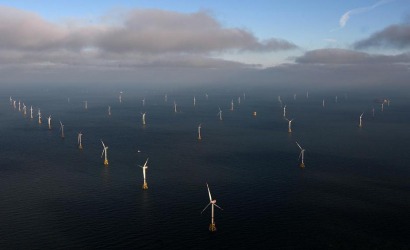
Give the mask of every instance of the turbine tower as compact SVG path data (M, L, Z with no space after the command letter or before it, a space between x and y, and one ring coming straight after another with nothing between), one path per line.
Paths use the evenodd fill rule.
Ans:
M288 132L291 133L292 131L291 126L292 122L294 119L289 120L289 119L286 118L284 119L288 121Z
M38 111L38 123L41 124L42 123L41 119L42 117L41 116L41 112L39 108Z
M48 123L48 129L51 130L51 115L49 115L48 119L47 117Z
M88 107L88 101L84 101L84 107L87 111Z
M359 126L361 129L362 125L362 117L364 113L364 112L360 115L359 120Z
M209 226L209 231L214 232L217 230L216 227L214 217L214 206L215 206L220 209L223 210L221 207L216 204L216 200L212 200L212 198L211 193L209 188L208 183L206 183L207 185L208 192L210 200L210 201L202 211L201 214L207 209L210 204L211 206L211 224Z
M199 140L203 139L201 137L201 124L199 124L198 129L198 140Z
M108 106L108 115L111 116L111 106Z
M145 117L146 113L146 112L142 113L141 112L142 118L142 124L145 125L146 125Z
M302 148L298 143L297 141L296 143L298 147L299 147L301 151L299 157L300 159L301 157L301 160L300 167L303 168L305 167L304 160L304 155L305 149Z
M233 111L234 109L234 102L232 98L231 103L231 109L229 110Z
M147 190L148 188L148 186L146 180L146 170L148 167L147 165L149 157L148 159L147 157L147 159L143 166L138 165L142 168L143 172L143 182L144 180L142 188L143 190Z
M101 157L102 158L104 154L104 165L107 166L108 166L108 162L107 153L108 147L106 147L102 140L101 140L103 147L103 149Z
M193 100L193 105L195 108L196 104L196 97L194 95Z
M82 135L83 135L81 131L78 133L78 147L79 149L83 149L82 142Z
M283 117L286 117L286 105L284 105L283 110Z
M64 138L65 136L64 133L64 126L60 120L60 124L61 138L65 139Z
M174 102L174 113L177 113L177 105L175 101Z

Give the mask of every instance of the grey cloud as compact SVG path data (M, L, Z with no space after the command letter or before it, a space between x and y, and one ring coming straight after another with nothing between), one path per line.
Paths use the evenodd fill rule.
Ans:
M319 50L307 51L304 55L299 57L295 59L295 62L302 64L328 64L332 65L351 64L355 65L360 64L375 64L398 63L410 63L410 53L406 53L395 55L376 55L360 52L350 50L340 49L317 49Z
M357 49L363 49L373 47L382 47L402 49L410 48L410 24L406 23L407 24L392 25L380 31L373 34L369 37L365 39L356 42L353 46Z
M204 53L233 50L268 51L284 50L297 48L297 46L285 40L271 39L265 42L260 41L251 33L242 29L236 28L224 28L211 16L205 12L200 12L189 14L185 14L159 10L134 10L127 15L123 26L120 27L116 26L112 27L99 38L98 46L106 50L117 52L138 51L144 53L180 52L185 53Z
M263 43L250 32L237 28L225 28L214 18L206 12L198 12L189 14L158 10L135 10L125 13L115 22L108 24L70 26L48 22L36 14L8 7L0 7L0 48L20 50L81 50L91 48L114 53L128 53L132 52L145 53L197 53L201 54L223 52L234 50L239 51L271 51L293 49L297 46L287 41L273 38Z

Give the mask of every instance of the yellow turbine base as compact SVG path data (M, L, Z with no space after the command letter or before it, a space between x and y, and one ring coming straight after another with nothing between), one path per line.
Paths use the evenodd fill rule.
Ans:
M146 184L145 182L142 186L143 191L144 190L147 190L148 188L147 182Z
M292 133L292 130L290 129L289 128L288 133Z
M104 160L104 165L108 166L107 165L109 164L108 161L109 160Z
M303 163L301 163L300 166L301 168L305 168L305 164Z
M216 227L216 225L211 223L209 226L209 231L214 232L217 230Z
M83 149L83 146L80 144L78 148L81 149Z

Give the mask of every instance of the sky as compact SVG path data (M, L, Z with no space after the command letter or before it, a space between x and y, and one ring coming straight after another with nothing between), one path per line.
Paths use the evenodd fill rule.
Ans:
M314 77L313 72L319 72L331 80L331 72L336 72L333 77L345 75L349 81L360 75L358 82L367 82L363 75L373 75L366 80L373 81L380 75L384 79L394 79L403 82L409 73L410 53L410 5L408 0L321 1L283 1L267 0L239 1L227 0L221 1L211 0L171 1L167 0L129 1L120 0L86 1L24 1L20 0L0 1L0 83L10 82L51 81L111 81L121 76L124 81L135 81L135 77L160 80L160 72L165 72L162 81L176 75L180 81L182 72L187 73L185 81L193 81L198 71L207 72L212 69L216 74L235 75L239 72L259 71L270 72L275 76L281 76L288 81Z

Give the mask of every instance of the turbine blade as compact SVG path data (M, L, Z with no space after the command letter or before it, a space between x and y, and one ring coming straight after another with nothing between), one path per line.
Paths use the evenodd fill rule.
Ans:
M302 148L298 143L297 141L296 143L301 150L302 150Z
M208 192L210 200L211 202L212 200L211 194L208 183L206 183L207 185Z
M204 212L211 203L208 203L205 208L201 211L201 214Z
M216 204L214 204L215 206L221 210L223 210L221 207Z

